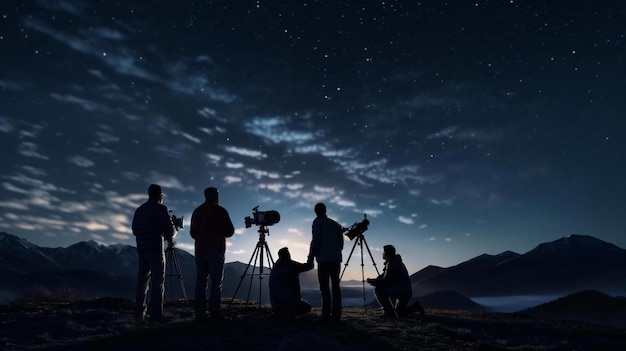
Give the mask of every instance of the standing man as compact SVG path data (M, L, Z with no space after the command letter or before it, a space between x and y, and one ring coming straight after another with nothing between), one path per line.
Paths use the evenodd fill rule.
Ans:
M207 305L206 292L210 275L210 294L208 302L208 307L211 319L219 321L225 318L221 314L221 297L225 257L226 239L234 234L234 226L226 209L219 205L218 189L214 187L209 187L204 190L205 202L196 208L191 216L190 235L195 241L196 280L195 295L195 318L197 322L207 321Z
M339 322L341 318L341 309L342 307L340 285L340 265L342 261L342 251L344 242L342 226L332 219L328 218L326 214L326 206L322 203L317 203L314 208L317 218L313 221L312 228L312 239L310 247L310 251L307 262L312 263L314 258L318 261L318 274L322 303L322 311L321 322L326 323L330 321L335 322ZM332 301L331 298L331 288L329 282L332 286Z
M136 304L135 317L137 322L143 322L147 311L146 299L149 288L149 280L152 289L149 308L150 321L159 322L164 320L163 307L165 269L164 246L164 239L171 240L177 234L169 215L168 208L162 204L163 196L161 187L156 184L151 184L148 189L149 199L135 210L132 225L132 231L135 236L138 256L138 269L136 293Z

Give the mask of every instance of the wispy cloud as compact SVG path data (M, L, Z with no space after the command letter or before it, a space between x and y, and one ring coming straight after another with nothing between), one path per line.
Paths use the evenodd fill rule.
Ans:
M400 222L404 224L410 225L414 224L414 220L411 218L403 216L400 216L396 219Z
M38 149L38 145L32 142L22 142L18 147L18 152L22 155L28 157L36 158L45 160L49 160L49 157L39 153Z
M67 159L68 162L82 168L87 168L92 167L96 164L94 162L87 158L79 155L75 155Z

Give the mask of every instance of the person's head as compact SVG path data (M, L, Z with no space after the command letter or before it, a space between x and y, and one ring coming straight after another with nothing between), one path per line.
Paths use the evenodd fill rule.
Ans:
M148 194L150 199L154 199L160 202L162 202L163 195L162 190L162 189L159 185L155 184L151 184L148 189Z
M314 208L314 210L317 216L321 216L326 215L326 207L324 203L317 203Z
M383 258L387 260L390 259L396 255L396 250L394 246L392 245L385 245L383 248Z
M289 260L291 259L290 254L290 253L287 247L282 247L278 252L278 256L280 259L284 259Z
M218 189L214 187L208 187L204 190L204 194L206 202L211 203L218 203L219 201L219 196Z

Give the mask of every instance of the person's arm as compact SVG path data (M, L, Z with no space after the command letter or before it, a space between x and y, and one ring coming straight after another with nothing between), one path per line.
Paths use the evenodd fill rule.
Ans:
M310 246L310 251L308 257L307 263L311 262L312 263L314 258L319 254L321 242L320 238L321 236L321 225L318 220L314 220L312 227L312 240Z
M306 263L302 263L295 261L292 260L293 264L293 265L299 273L300 273L313 269L314 266L313 261L307 261Z
M192 214L190 224L190 228L189 233L190 231L190 235L194 240L197 238L198 230L198 223L197 225L198 217L198 211L199 210L195 209Z
M222 208L222 215L223 233L226 238L232 237L234 233L234 226L226 209Z
M162 234L168 241L172 239L175 235L177 233L169 215L168 209L165 205L161 205L159 209L161 212L159 216L161 221Z

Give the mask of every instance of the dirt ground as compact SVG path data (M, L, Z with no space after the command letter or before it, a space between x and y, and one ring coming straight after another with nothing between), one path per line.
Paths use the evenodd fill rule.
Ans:
M193 310L188 303L182 301L166 303L166 312L169 319L166 323L137 325L133 319L133 303L126 299L102 298L92 300L68 302L21 302L0 306L0 349L9 351L18 350L161 350L322 350L326 351L341 350L528 350L626 350L626 330L562 321L538 320L514 314L494 313L473 313L458 311L428 310L425 316L414 314L402 320L382 320L377 309L360 307L344 308L342 321L338 324L322 324L318 322L319 309L290 321L275 319L269 308L237 301L223 301L223 312L230 320L221 323L196 324L193 320Z

